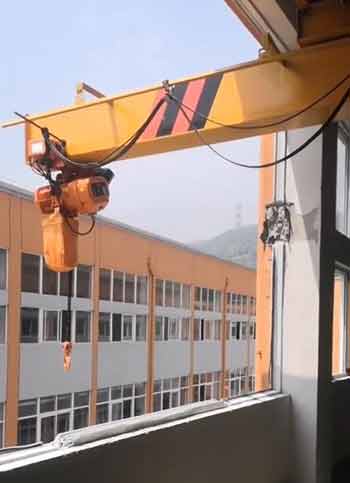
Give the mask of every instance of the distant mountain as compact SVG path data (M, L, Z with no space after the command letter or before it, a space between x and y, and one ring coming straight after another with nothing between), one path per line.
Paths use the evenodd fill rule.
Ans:
M208 254L240 264L249 268L256 268L256 258L257 232L257 225L248 225L235 229L229 230L215 237L208 240L194 242L189 245L193 248Z

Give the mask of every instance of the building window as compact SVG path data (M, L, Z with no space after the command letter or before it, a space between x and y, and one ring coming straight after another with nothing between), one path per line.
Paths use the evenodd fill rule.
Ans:
M201 291L200 287L195 287L195 292L194 309L197 310L201 310Z
M158 341L162 341L163 339L163 317L161 316L156 316L155 323L155 340Z
M72 296L74 296L74 280L76 272L77 271L73 270L70 272L61 272L60 275L60 288L59 292L61 296L68 296L70 291Z
M44 310L43 317L43 341L57 341L58 339L59 326L58 321L58 311L46 310Z
M122 335L122 315L120 314L113 314L112 317L112 341L117 342L121 341Z
M180 376L161 380L157 380L154 382L153 399L153 411L156 412L180 406L189 403L189 380L188 376Z
M100 269L99 276L100 299L105 300L110 300L111 298L111 270L105 269Z
M248 312L248 297L244 295L242 297L242 312L243 314L247 314Z
M202 288L201 293L202 291L202 303L201 310L203 311L207 311L208 309L208 289L206 288Z
M230 293L226 293L226 313L230 313L231 311L231 301L232 303L231 297L232 299L231 295L233 294Z
M190 330L190 319L188 318L183 318L181 322L181 340L185 341L189 340Z
M5 421L4 414L4 409L5 405L2 401L2 403L0 403L0 448L2 448L4 444L4 419Z
M99 341L102 342L109 342L110 340L110 320L111 318L110 313L106 313L100 312L99 315Z
M0 249L0 290L6 290L7 284L7 251L4 249Z
M214 309L214 291L213 289L209 289L208 292L208 309L209 311L213 311Z
M143 381L142 383L130 384L122 386L117 386L97 389L96 420L97 424L123 419L144 414L145 412L145 389L146 385Z
M75 338L75 342L90 342L90 312L84 311L76 311Z
M184 284L182 287L182 307L188 309L192 308L191 307L191 289L190 285L188 285Z
M38 342L39 320L39 309L33 308L21 307L21 343L34 343Z
M165 306L170 307L174 306L173 305L173 283L170 281L165 281Z
M147 315L136 315L136 341L146 341L147 319Z
M159 279L156 279L156 305L159 306L163 306L164 304L164 281Z
M64 310L62 311L61 312L61 342L71 341L72 337L72 312L69 312Z
M136 289L137 287L136 294L136 303L138 304L147 305L147 277L145 276L137 276L137 284Z
M77 272L76 295L77 297L86 298L90 298L91 296L91 267L86 265L79 265L77 268Z
M22 288L22 292L39 293L40 265L40 257L36 255L22 253L21 262L21 270Z
M135 303L135 275L126 273L125 276L125 302L128 303Z
M181 305L181 284L176 282L175 281L173 285L174 291L174 307L179 308Z
M220 291L216 291L215 294L215 306L214 311L219 313L220 312L222 311L221 304L221 293Z
M347 146L343 135L338 137L337 154L337 174L336 205L336 229L345 235L347 235L348 230L347 221L349 215L348 210L349 174L349 166Z
M123 302L124 300L124 274L121 272L119 272L118 271L113 273L113 300L119 302Z
M207 373L195 374L193 378L193 393L194 401L203 401L213 399L220 399L220 378L221 372L217 371L212 373Z
M18 445L25 445L35 443L37 439L37 399L30 399L30 400L19 401L18 415L19 419L18 424Z
M88 422L89 408L88 409L89 401L89 391L84 391L80 392L74 392L74 414L73 429L79 429L88 426Z
M216 340L220 340L221 338L221 320L215 320L214 325L214 339Z
M199 319L194 319L194 340L197 341L212 340L213 336L213 322L215 322L211 320Z
M228 397L236 397L245 394L249 392L254 392L255 388L255 378L252 374L254 373L254 369L251 369L251 375L248 379L248 367L241 368L235 369L230 372L226 378L226 382L229 388L229 392Z
M123 333L122 331L123 337L123 341L131 341L133 338L133 317L130 315L123 315L122 319L123 321Z
M231 324L231 337L232 339L236 339L237 337L237 330L236 323L232 321Z
M6 306L0 306L0 344L5 344L6 336Z
M44 260L43 261L43 286L42 290L43 294L53 295L57 295L58 283L58 273L53 271L48 268Z

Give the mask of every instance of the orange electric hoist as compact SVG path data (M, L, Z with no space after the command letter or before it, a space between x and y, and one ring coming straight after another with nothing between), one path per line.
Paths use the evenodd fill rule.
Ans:
M72 270L78 264L78 235L90 233L94 226L96 213L106 207L109 201L109 184L114 176L112 171L94 164L81 164L73 162L65 156L65 143L51 134L46 128L41 128L43 139L29 142L27 148L28 162L34 171L47 179L48 184L36 190L34 199L42 214L43 245L45 261L49 268L55 271L63 272ZM79 232L79 215L89 215L92 221L91 228L85 233Z

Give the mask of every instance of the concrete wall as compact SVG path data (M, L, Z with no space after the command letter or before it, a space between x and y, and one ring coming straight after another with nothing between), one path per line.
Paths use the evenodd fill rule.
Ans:
M221 370L221 352L222 346L221 341L198 341L194 343L194 373L206 372L210 372L217 371Z
M191 351L190 343L185 341L159 341L155 343L155 379L160 379L184 375L188 375L190 371L190 349Z
M63 367L63 351L60 343L29 343L21 344L20 369L20 378L19 399L23 399L34 398L40 396L62 394L62 393L89 390L91 378L91 344L85 343L73 344L72 359L72 364L70 372L64 372Z
M37 483L60 483L64 477L65 483L88 483L98 481L105 483L132 482L143 483L177 483L181 482L202 483L212 483L218 481L245 483L284 483L288 481L289 471L289 399L285 396L279 398L251 404L236 409L216 411L211 414L198 416L179 422L161 426L157 430L150 429L103 442L90 445L90 449L65 450L50 460L46 460L9 471L2 475L7 483L20 483L30 481Z
M120 385L146 381L147 377L147 360L146 353L147 351L146 342L99 342L98 347L98 388L116 385Z

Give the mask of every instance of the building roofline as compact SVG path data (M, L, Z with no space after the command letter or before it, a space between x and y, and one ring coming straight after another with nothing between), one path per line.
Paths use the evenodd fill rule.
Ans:
M133 233L143 238L160 242L174 247L175 248L197 255L203 256L224 263L232 265L251 272L256 272L256 270L220 257L213 255L207 253L180 242L147 231L127 224L104 216L97 216L97 224L102 224L109 225L113 227ZM0 181L0 192L1 192L33 202L34 195L30 190L21 188L16 185Z

